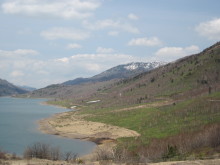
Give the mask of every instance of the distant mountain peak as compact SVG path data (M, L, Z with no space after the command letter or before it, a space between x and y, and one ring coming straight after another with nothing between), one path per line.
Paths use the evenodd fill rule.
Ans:
M77 78L73 80L71 80L67 81L61 84L66 85L75 85L84 83L95 82L101 82L110 80L114 79L118 79L127 78L137 75L141 73L149 71L158 67L165 64L164 62L134 62L126 64L116 66L105 71L99 74L89 78Z
M139 66L134 63L132 63L123 67L128 70L136 70L138 67Z
M153 68L153 69L165 64L167 63L163 62L145 62L147 63L141 62L131 62L133 63L126 64L125 63L124 68L131 71L136 70L141 68L146 69Z

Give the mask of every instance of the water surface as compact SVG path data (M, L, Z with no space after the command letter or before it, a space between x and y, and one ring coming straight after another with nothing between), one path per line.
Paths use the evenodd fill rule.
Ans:
M38 130L38 126L37 121L41 119L46 118L56 113L67 111L66 109L50 106L39 104L46 100L44 99L27 99L4 97L0 97L0 149L11 153L15 153L18 155L22 155L26 147L35 143L38 142L49 144L54 147L60 147L61 151L64 152L71 151L80 155L88 154L94 149L95 145L94 143L85 141L64 138L53 135L44 134Z

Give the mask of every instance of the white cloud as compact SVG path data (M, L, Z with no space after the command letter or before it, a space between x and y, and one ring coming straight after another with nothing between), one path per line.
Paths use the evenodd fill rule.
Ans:
M46 31L41 32L41 36L45 38L46 39L51 40L60 39L77 40L83 40L89 37L89 33L88 33L84 31L73 29L68 28L56 27L57 28L53 28Z
M220 40L220 18L216 18L218 19L214 19L210 21L204 22L199 24L195 29L200 35L206 37L211 40Z
M85 28L92 30L110 29L115 29L125 31L131 33L138 34L140 33L139 29L131 25L131 24L120 21L121 20L116 21L109 19L105 19L107 20L101 20L94 23L89 23L88 21L84 21L83 24Z
M67 49L78 49L83 47L79 44L75 43L72 43L67 45Z
M63 1L57 0L48 0L44 1L38 0L8 0L1 5L2 9L5 14L21 14L31 16L36 16L40 15L44 16L46 15L55 17L59 17L67 19L82 19L87 18L93 15L93 11L95 10L101 5L99 0L61 0Z
M15 77L20 77L24 76L24 73L20 71L17 70L13 71L10 75L10 76Z
M55 59L56 62L60 62L67 63L69 62L69 59L67 57L63 57L65 58Z
M38 53L38 52L34 50L30 49L18 49L14 51L15 54L26 55L30 55L28 54L33 55L39 54Z
M85 63L84 66L87 70L92 71L99 72L102 68L103 67L99 64L93 63Z
M108 48L98 47L96 51L97 53L101 53L106 54L115 52L114 51L114 49L110 48Z
M100 73L100 72L110 68L111 67L121 64L128 63L133 61L137 61L135 57L129 55L123 54L112 54L106 53L108 54L102 53L98 53L96 54L77 54L73 56L70 57L70 63L74 63L76 68L77 67L80 68L81 71L84 72L86 71L93 75ZM92 66L94 67L91 67Z
M131 46L156 46L161 45L161 41L156 37L151 37L153 38L139 38L133 39L130 41L129 41L128 45Z
M39 53L37 51L30 49L16 49L18 50L8 51L4 50L0 50L0 57L6 57L21 56L32 55L36 55Z
M17 53L22 54L26 51L13 51L9 53L13 55L6 59L7 56L1 56L0 52L0 68L1 68L0 77L6 79L11 82L17 85L27 85L35 87L43 87L52 84L57 83L61 83L67 80L72 79L79 77L89 77L98 74L103 71L117 65L131 62L139 60L137 58L127 54L114 53L112 48L103 48L101 47L97 49L99 53L89 54L77 54L69 57L65 57L54 59L41 60L35 57L37 56L22 55L18 55ZM1 52L9 52L1 50ZM23 50L28 50L27 48Z
M77 54L73 56L70 57L70 61L75 64L79 67L83 69L80 70L85 70L85 69L91 73L93 73L92 75L100 73L100 72L110 68L111 67L121 64L132 62L138 60L136 58L130 55L125 54L109 53L98 53L96 54ZM93 71L97 70L96 71L96 72ZM89 67L92 66L94 67ZM99 67L99 71L98 69ZM95 68L97 69L94 69Z
M176 60L185 56L194 54L199 52L199 50L200 50L198 46L193 45L185 48L179 47L165 47L158 50L155 54L157 59L161 61L166 61L168 62Z
M129 19L134 20L138 20L140 18L138 16L132 13L131 12L128 16Z

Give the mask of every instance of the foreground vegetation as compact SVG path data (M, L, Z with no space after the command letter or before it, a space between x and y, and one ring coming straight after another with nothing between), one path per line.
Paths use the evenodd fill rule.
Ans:
M107 108L101 108L97 109L97 103L90 104L86 106L86 104L82 105L80 110L76 112L71 111L65 116L69 118L73 115L78 115L86 120L108 124L126 128L136 131L141 135L140 137L130 138L125 138L117 139L117 146L109 149L107 148L101 150L98 155L99 155L98 160L113 160L116 162L141 162L174 160L197 159L214 158L219 157L220 149L220 92L214 92L209 94L205 94L201 96L193 97L183 100L166 99L159 101L148 103L136 104L132 106L118 106L118 108L113 107Z
M58 148L60 147L54 147L48 144L46 144L41 142L37 142L33 144L28 146L24 151L23 156L18 156L14 153L15 154L9 154L6 152L0 150L0 165L6 165L15 164L11 162L17 162L26 165L33 164L29 162L34 162L39 165L40 164L67 164L80 164L85 162L81 159L79 157L77 153L73 153L72 151L67 152L63 152Z
M149 107L153 103L148 104L147 108L132 108L120 110L110 109L103 110L93 109L79 111L79 113L85 115L85 119L87 120L119 126L134 130L141 134L141 136L137 138L126 138L118 139L118 145L119 153L124 153L126 149L127 157L135 159L145 158L152 160L166 160L172 159L179 160L186 159L192 156L196 158L205 158L220 152L220 91L209 95L190 99L182 101L175 102L169 105L164 106L160 106L160 102L157 103L158 107Z
M16 156L16 154L11 155L4 152L0 150L0 164L3 165L77 165L81 164L88 165L133 165L142 164L157 165L157 164L153 163L147 163L150 161L142 158L142 163L135 161L130 158L126 156L125 151L121 153L115 148L108 148L103 147L97 148L96 152L92 156L79 158L76 154L71 153L73 152L62 153L56 149L58 147L52 147L47 144L41 143L36 143L27 147L24 152L23 158ZM197 160L192 157L190 161L177 161L163 162L158 164L159 165L171 165L175 164L177 165L188 164L193 165L191 164L210 165L216 165L220 163L220 159L215 159ZM176 149L169 146L170 153L174 153L172 152Z

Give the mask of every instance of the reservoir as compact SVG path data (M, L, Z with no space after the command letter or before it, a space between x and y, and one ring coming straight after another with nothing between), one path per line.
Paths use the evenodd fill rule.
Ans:
M54 114L64 112L68 110L66 109L60 108L52 106L43 105L40 103L47 101L44 99L28 99L18 98L4 97L0 97L0 150L2 150L11 153L15 153L18 155L22 156L24 151L26 147L38 142L48 144L53 147L59 147L62 152L67 152L72 151L73 153L77 153L82 156L82 155L89 154L94 149L96 145L91 142L74 139L70 139L59 137L54 135L50 135L42 133L38 130L38 126L37 121L41 119L49 117Z

